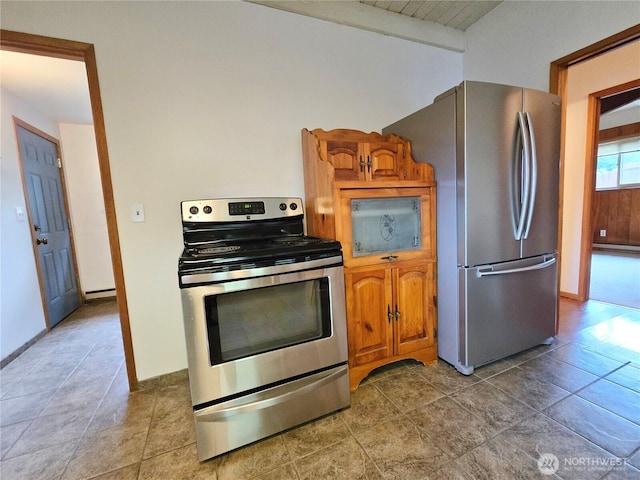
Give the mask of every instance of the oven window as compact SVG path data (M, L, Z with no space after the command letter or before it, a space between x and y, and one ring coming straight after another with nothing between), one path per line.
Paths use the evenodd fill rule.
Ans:
M331 336L331 320L328 277L301 282L284 284L205 297L205 303L211 365L213 365L326 337Z

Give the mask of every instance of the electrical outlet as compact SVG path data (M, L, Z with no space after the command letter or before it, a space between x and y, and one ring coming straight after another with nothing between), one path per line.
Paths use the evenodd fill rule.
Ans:
M131 206L131 210L132 222L140 223L141 222L145 222L145 217L144 208L143 204L134 204Z
M600 237L606 237L606 229L601 229L600 232Z

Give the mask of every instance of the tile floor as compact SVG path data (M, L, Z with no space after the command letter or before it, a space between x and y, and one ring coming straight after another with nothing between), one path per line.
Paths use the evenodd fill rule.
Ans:
M352 395L352 407L201 464L197 460L187 380L128 393L115 302L87 304L0 371L1 478L9 480L150 479L209 479L230 480L253 479L518 479L541 478L584 479L640 479L640 311L593 301L585 303L561 300L560 331L554 345L534 349L476 370L474 376L464 377L442 362L429 368L409 361L382 368L366 379Z

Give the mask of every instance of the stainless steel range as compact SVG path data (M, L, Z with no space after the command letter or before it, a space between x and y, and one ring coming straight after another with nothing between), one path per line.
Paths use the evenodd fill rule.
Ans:
M185 248L179 260L178 273L182 300L191 393L197 438L198 457L202 461L350 405L347 363L347 348L342 254L339 242L305 236L301 198L243 198L187 201L181 203L183 234Z

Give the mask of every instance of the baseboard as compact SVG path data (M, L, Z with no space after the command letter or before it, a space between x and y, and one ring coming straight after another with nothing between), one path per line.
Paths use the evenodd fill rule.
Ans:
M144 390L152 388L158 388L181 384L189 381L188 372L187 368L178 371L143 380L138 382L138 390Z
M578 294L570 293L562 291L559 292L560 297L581 301L581 300Z
M84 298L88 301L98 299L102 299L116 297L116 292L115 288L111 289L107 289L91 291L84 292Z
M25 351L43 337L47 333L46 329L37 334L37 335L0 361L0 369L4 368L7 365L20 356Z

